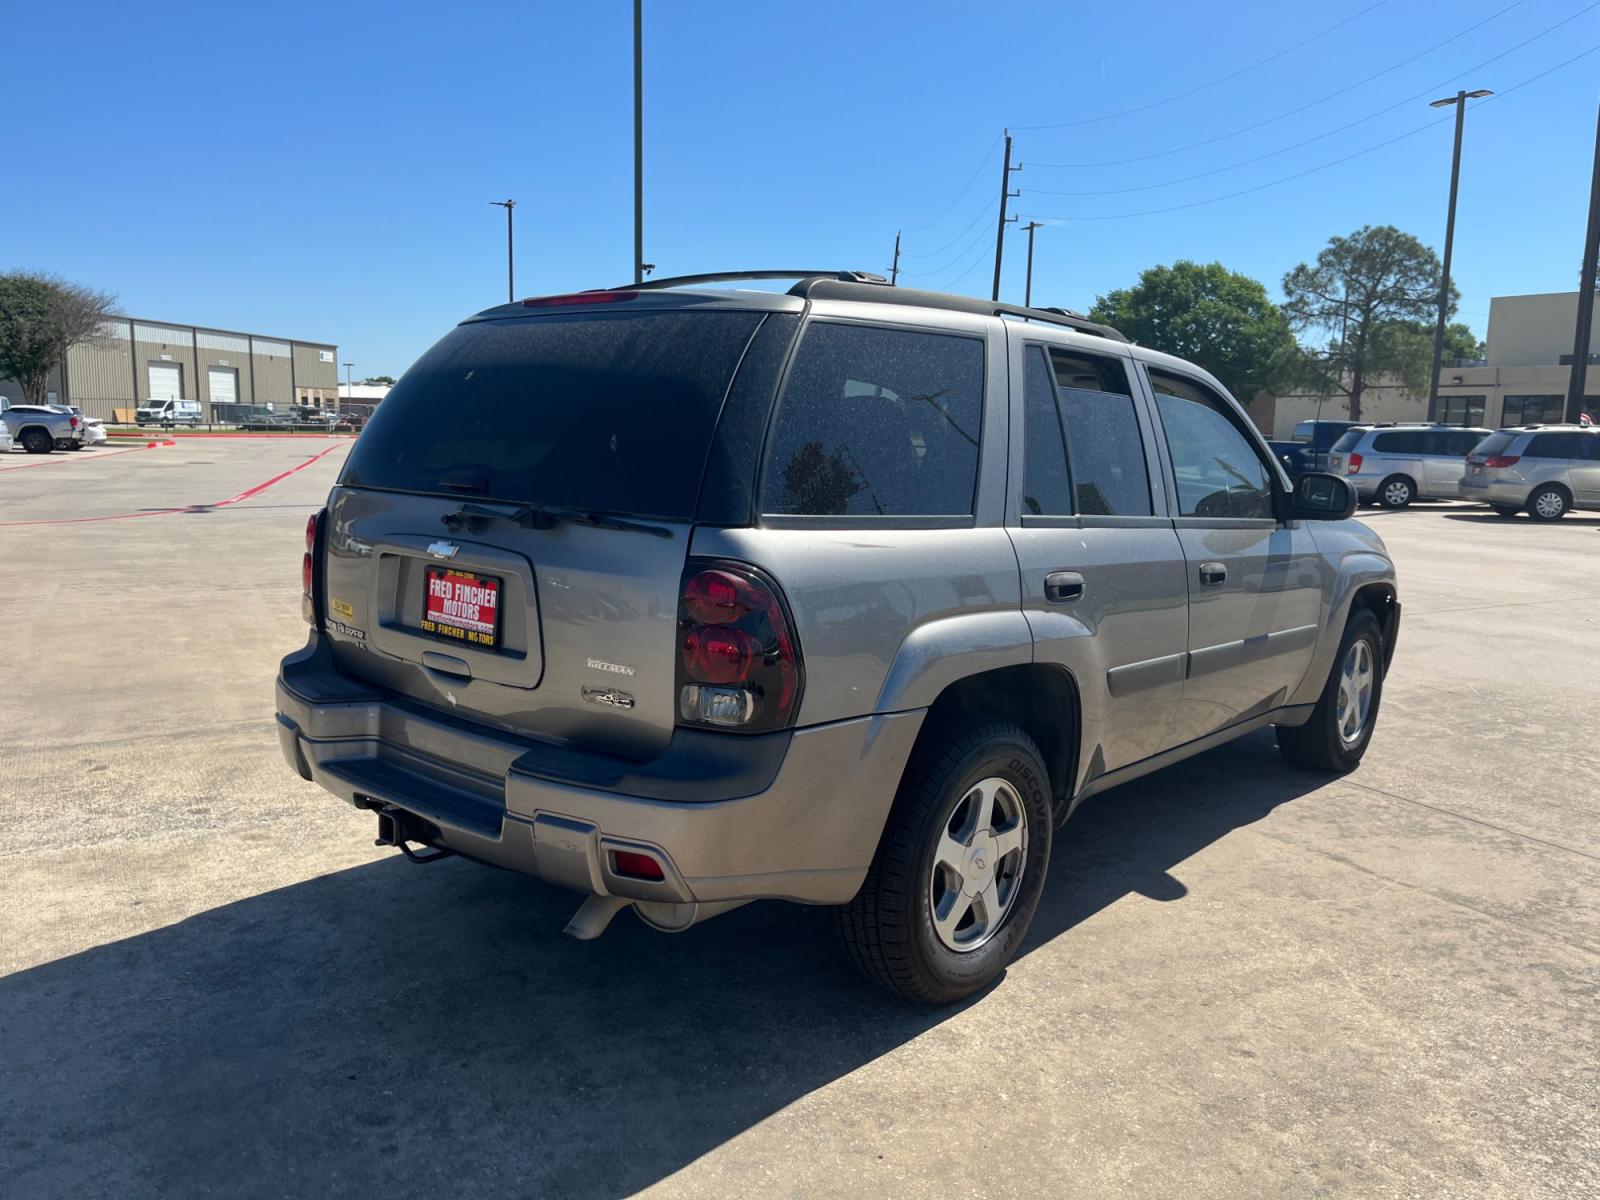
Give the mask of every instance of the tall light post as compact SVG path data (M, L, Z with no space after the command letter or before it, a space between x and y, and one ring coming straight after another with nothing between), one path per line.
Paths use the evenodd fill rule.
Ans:
M1455 133L1447 216L1447 224L1443 255L1428 398L1431 420L1437 415L1439 382L1442 362L1443 341L1448 308L1454 229L1458 190L1465 106L1466 100L1493 96L1493 92L1487 89L1460 91L1455 95L1430 102L1430 107L1456 106Z
M353 367L353 363L348 361L341 364L345 367L347 375L346 384L346 404L353 404L353 385L351 371Z
M505 208L507 217L507 258L508 280L508 303L514 302L515 297L514 284L513 253L513 211L517 201L509 198L504 201L490 201L491 205Z
M1586 397L1586 380L1590 356L1591 336L1596 288L1597 261L1600 257L1600 116L1597 116L1596 139L1587 226L1578 300L1573 359L1569 381L1565 417L1566 422L1577 423L1583 416Z
M646 271L643 243L643 210L642 87L642 0L633 0L633 71L634 131L634 283L642 282Z

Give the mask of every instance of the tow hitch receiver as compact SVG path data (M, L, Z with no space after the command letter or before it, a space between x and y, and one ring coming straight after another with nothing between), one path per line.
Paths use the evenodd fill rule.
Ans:
M437 830L412 814L391 805L376 806L378 822L378 833L375 846L396 846L412 863L432 863L455 855L455 850L435 846L430 852L420 853L410 847L410 841L428 846L431 835L437 835Z

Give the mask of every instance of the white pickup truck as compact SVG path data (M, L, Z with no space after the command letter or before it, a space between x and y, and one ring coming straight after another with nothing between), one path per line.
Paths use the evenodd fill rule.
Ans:
M0 417L12 439L31 454L45 454L54 449L73 450L81 449L83 445L83 421L77 414L43 405L8 405L0 413Z

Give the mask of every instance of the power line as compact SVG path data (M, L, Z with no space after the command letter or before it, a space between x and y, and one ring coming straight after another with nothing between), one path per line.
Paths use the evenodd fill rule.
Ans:
M1072 121L1046 124L1011 126L1016 130L1035 130L1077 127L1104 122L1139 113L1177 101L1231 80L1286 56L1357 20L1385 4L1389 0L1377 0L1373 4L1303 40L1248 65L1178 93L1131 108L1100 116Z
M900 274L921 278L941 274L957 263L963 261L973 248L988 238L990 232L984 228L950 259L936 267L915 271L902 269ZM991 200L983 215L988 217L994 210L995 202Z
M905 230L909 235L927 230L940 222L952 211L973 185L1001 142L1001 138L997 137L990 145L987 151L967 182L957 194L948 207L935 218L922 226Z
M953 278L936 286L933 290L942 291L948 291L969 277L977 267L989 258L990 251L986 243L978 254L974 255L966 268Z
M1127 213L1080 216L1054 216L1028 213L1031 220L1035 215L1046 221L1081 222L1118 220L1170 213L1200 207L1254 193L1311 175L1373 152L1415 135L1454 118L1447 116L1426 123L1403 133L1332 160L1280 178L1234 192L1181 204ZM1600 50L1597 44L1480 102L1485 105L1505 97Z
M1335 128L1256 156L1187 176L1146 184L1113 189L1074 191L1064 191L1030 188L1030 194L1079 197L1125 194L1156 189L1191 182L1224 173L1296 150L1346 131L1397 109L1404 107L1460 78L1500 60L1555 31L1595 8L1600 8L1600 0L1596 0L1584 8L1521 42L1493 56L1391 104Z
M1058 169L1081 169L1124 165L1170 156L1205 147L1264 127L1292 117L1374 81L1444 47L1527 2L1527 0L1513 0L1509 4L1479 21L1424 49L1365 77L1289 110L1236 129L1178 147L1117 159L1070 163L1042 163L1030 161L1030 166ZM1582 15L1584 9L1573 16Z
M903 257L915 259L934 257L942 254L963 238L981 221L989 216L993 208L995 202L992 198L986 200L977 216L955 236L938 249L920 253L907 253Z

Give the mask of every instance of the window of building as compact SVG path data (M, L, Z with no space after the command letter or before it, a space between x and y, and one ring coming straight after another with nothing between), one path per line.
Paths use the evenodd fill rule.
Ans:
M1506 395L1501 418L1501 425L1539 424L1559 422L1563 419L1565 403L1563 395Z
M971 516L974 506L983 397L984 347L981 339L816 321L804 333L779 404L763 468L762 511L777 515L860 516Z
M1267 519L1274 517L1271 478L1259 452L1236 423L1226 402L1204 385L1183 377L1152 370L1150 375L1177 482L1180 516Z
M1437 396L1430 407L1430 420L1436 423L1466 426L1482 426L1486 409L1486 397L1482 395Z
M1057 387L1057 399L1068 448L1071 481L1078 514L1086 516L1147 516L1153 513L1147 462L1125 368L1118 360L1056 350L1050 356Z
M1064 438L1051 372L1044 347L1028 348L1025 369L1024 481L1021 509L1025 515L1069 515L1074 511Z

